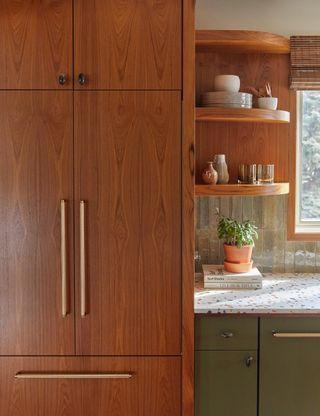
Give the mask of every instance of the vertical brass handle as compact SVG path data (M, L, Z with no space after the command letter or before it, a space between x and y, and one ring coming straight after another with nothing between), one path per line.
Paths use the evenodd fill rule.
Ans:
M60 208L61 220L61 294L62 316L66 317L68 312L67 291L67 270L66 237L66 200L61 200Z
M85 201L81 199L80 204L80 285L81 301L80 299L81 305L81 315L83 318L86 314L86 272L85 249Z

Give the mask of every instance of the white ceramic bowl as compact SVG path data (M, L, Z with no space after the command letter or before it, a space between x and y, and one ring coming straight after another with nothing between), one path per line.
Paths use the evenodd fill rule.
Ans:
M239 76L233 75L217 75L215 78L214 83L214 87L215 91L235 92L239 92L240 88L240 80Z
M274 97L262 97L258 98L258 104L259 108L264 109L272 110L276 110L278 105L278 98Z

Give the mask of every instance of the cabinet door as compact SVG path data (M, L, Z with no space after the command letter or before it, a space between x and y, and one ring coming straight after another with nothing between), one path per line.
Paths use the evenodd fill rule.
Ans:
M215 415L232 416L257 416L257 355L255 351L201 351L195 353L195 412L196 416L211 416Z
M180 394L181 388L181 359L177 357L134 358L130 357L117 358L113 357L88 357L84 358L74 357L0 357L0 414L4 416L126 416L181 416Z
M0 99L0 237L0 355L54 355L74 353L73 292L73 248L72 244L73 224L73 182L72 93L66 92L7 92L1 91ZM66 284L67 316L62 316L62 271L62 242L65 241L66 264ZM66 200L65 209L65 238L62 240L61 204L61 200Z
M75 0L75 88L102 89L181 89L181 38L182 0L128 0L124 1L114 0ZM83 87L76 81L80 72L86 76Z
M77 352L81 354L116 355L128 354L137 355L180 354L181 324L181 171L180 94L176 92L77 92L75 96L76 196L76 283L78 312L77 317ZM84 200L82 216L79 207L80 200Z
M314 416L319 415L320 401L320 338L311 337L320 333L320 318L274 318L261 320L261 339L260 343L261 349L260 361L261 365L260 372L260 416L299 416L303 415ZM285 338L273 336L274 331L286 336Z
M0 36L0 89L45 89L72 88L72 0L0 0L0 23L1 27ZM65 74L67 78L66 82L62 87L59 83L59 74Z

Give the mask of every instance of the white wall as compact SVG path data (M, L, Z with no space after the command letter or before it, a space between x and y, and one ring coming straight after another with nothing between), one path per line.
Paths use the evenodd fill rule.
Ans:
M196 26L200 29L243 29L265 31L289 36L295 34L315 34L320 35L320 0L196 0Z

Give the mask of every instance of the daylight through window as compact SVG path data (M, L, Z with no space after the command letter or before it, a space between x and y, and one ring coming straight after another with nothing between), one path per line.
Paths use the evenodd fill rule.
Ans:
M298 95L298 119L297 162L297 179L296 184L297 188L296 211L296 232L301 233L320 233L320 91L301 91L297 93Z

